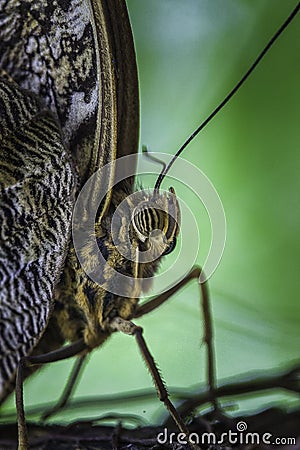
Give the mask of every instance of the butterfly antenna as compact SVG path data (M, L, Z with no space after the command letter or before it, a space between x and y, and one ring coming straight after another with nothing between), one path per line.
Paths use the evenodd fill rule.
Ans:
M214 117L229 101L243 84L254 70L259 63L285 29L290 23L294 18L299 11L300 7L300 1L285 21L273 36L255 60L248 70L240 80L228 94L224 99L212 112L199 126L187 139L172 158L170 162L163 168L160 174L157 179L154 190L158 190L159 189L164 178L169 171L176 160L188 145L202 130Z
M150 160L163 166L162 172L163 171L164 171L166 167L166 163L160 159L156 157L151 153L146 145L143 145L142 147L142 151L143 155L149 159Z

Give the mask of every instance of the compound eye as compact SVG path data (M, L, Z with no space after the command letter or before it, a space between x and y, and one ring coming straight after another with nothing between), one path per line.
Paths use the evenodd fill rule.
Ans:
M175 236L172 241L164 252L163 255L164 256L171 253L174 249L176 246L177 240Z
M144 242L148 239L150 235L153 230L162 230L164 225L165 217L165 213L159 209L149 202L144 202L139 205L135 209L133 213L132 222L134 228L140 241Z

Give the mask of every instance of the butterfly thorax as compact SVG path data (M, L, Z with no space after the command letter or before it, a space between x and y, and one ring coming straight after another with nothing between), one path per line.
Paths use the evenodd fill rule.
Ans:
M95 224L93 236L79 247L72 245L60 283L57 288L54 316L65 339L71 342L83 337L87 345L91 348L101 345L113 331L110 325L112 319L116 317L127 319L133 318L140 295L148 291L163 255L167 253L174 247L179 229L180 214L176 197L173 190L167 193L155 193L142 190L129 194L126 182L113 192L110 206L102 221Z

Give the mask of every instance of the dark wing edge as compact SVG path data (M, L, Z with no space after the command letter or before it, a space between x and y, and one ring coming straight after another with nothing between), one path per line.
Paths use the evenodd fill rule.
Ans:
M100 146L94 166L98 168L123 156L130 155L137 155L130 159L130 169L135 171L137 163L137 156L139 140L139 92L136 56L130 21L125 0L101 0L103 1L91 0L94 13L94 23L97 37L99 60L99 73L102 77L99 81L103 104L102 109L102 115L99 125L101 131ZM115 179L111 176L107 191L111 188ZM128 181L133 187L134 178ZM128 172L125 167L124 173Z

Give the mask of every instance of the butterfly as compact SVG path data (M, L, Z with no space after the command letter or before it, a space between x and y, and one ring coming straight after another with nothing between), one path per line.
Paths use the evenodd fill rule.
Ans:
M84 180L85 178L85 176L83 175L80 176L79 174L79 179L80 179ZM75 141L76 141L76 139L72 139ZM78 165L80 166L80 162ZM70 184L67 185L70 186ZM82 184L82 181L81 182Z

